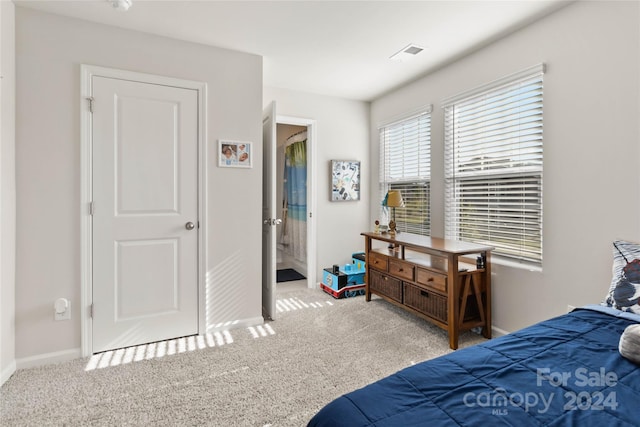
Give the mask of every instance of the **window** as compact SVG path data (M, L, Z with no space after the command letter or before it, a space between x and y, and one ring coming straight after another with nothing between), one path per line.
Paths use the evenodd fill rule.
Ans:
M395 217L398 231L430 235L430 145L431 107L427 111L423 111L404 119L380 127L380 175L379 180L381 217L389 217L384 211L381 204L388 190L399 190L404 201L404 207L395 209Z
M495 246L495 254L533 265L542 265L542 191L543 169L543 83L544 65L542 64L478 89L445 101L445 237Z

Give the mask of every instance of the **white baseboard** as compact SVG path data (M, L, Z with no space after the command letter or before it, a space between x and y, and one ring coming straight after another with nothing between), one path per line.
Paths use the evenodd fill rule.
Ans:
M4 384L13 374L16 370L16 363L14 359L5 369L4 368L0 374L0 386Z
M507 335L510 333L506 331L501 329L494 326L492 326L492 337L496 338L502 336Z
M216 332L250 327L264 324L264 320L261 316L259 317L249 318L235 321L215 324L207 327L206 333L211 333Z
M1 381L0 384L3 383L14 373L16 369L24 369L77 359L82 357L82 352L80 348L79 348L43 354L18 359L9 367L2 371ZM236 321L217 324L212 325L207 328L207 333L251 327L264 324L264 318L260 317L249 318Z
M82 353L80 348L79 348L60 351L42 354L19 359L17 359L16 364L17 369L25 369L45 365L62 362L75 359L82 357Z

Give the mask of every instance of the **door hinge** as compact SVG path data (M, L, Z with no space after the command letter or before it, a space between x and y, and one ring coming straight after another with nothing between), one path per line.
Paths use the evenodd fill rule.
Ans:
M95 211L94 203L93 201L89 203L89 215L92 216L93 216Z
M90 317L93 318L94 316L94 306L93 302L90 306Z
M94 98L92 97L87 97L86 99L88 100L89 104L89 109L90 113L93 113L93 104Z

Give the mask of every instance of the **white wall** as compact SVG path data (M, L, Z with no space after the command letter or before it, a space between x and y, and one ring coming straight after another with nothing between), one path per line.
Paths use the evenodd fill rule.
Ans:
M499 330L512 331L545 318L565 312L567 304L578 305L600 302L608 290L612 258L611 241L618 238L640 241L639 139L640 17L638 2L589 2L575 3L459 61L377 100L372 103L371 186L372 191L377 177L378 141L376 128L379 123L428 103L435 104L432 119L432 235L442 237L444 233L443 116L440 100L541 62L547 63L548 71L544 78L544 264L542 273L495 265L493 280L493 323ZM372 201L371 214L376 212Z
M19 367L40 356L75 355L80 347L80 167L80 64L89 64L205 82L208 86L206 197L208 211L205 220L208 231L206 261L208 322L211 327L225 322L261 319L261 193L262 165L256 161L252 169L217 168L217 140L221 138L255 142L255 157L261 159L262 57L164 38L53 15L16 7L17 94L17 216L16 317L16 355ZM54 322L52 304L59 297L70 298L72 305L72 320ZM222 199L234 203L219 203Z
M277 115L317 120L316 145L316 169L317 199L315 217L317 228L317 269L316 276L318 283L322 278L322 269L333 265L350 262L352 253L363 250L364 240L359 234L368 228L369 209L368 200L371 167L368 160L369 127L369 107L368 103L275 88L265 87L263 97L265 106L275 100L277 104ZM331 181L330 176L330 163L331 159L354 160L361 160L361 200L353 202L330 202Z
M2 77L0 91L0 232L0 386L15 370L15 325L14 321L15 301L15 211L16 207L15 192L15 48L14 3L2 1L0 5L0 73Z

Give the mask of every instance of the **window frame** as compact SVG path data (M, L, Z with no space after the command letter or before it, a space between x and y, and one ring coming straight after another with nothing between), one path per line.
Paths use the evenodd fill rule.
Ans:
M380 204L378 213L383 224L391 218L391 212L381 204L387 192L393 189L400 190L405 203L403 208L395 208L396 224L399 231L430 236L431 230L431 133L432 105L420 109L378 126L379 134L379 172L378 187ZM417 154L416 161L404 161L405 157L414 158L411 153ZM401 142L404 147L390 147Z
M543 101L545 64L539 64L443 101L444 114L445 186L445 237L494 246L494 254L499 259L534 268L541 268L543 259ZM465 198L460 198L463 192L469 195ZM537 98L526 98L523 94ZM488 190L481 190L484 184ZM491 189L496 191L491 197Z

